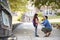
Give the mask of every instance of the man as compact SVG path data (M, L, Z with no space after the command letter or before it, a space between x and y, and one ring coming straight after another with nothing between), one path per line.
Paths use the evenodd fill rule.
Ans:
M46 27L42 28L42 31L46 34L45 37L49 37L49 36L51 33L52 29L51 25L48 20L48 17L46 16L43 17L44 20L42 24L44 24L42 25Z

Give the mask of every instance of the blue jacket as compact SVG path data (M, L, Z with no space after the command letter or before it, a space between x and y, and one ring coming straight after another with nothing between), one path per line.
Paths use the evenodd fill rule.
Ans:
M46 27L44 28L51 28L52 30L52 27L48 20L46 20L48 19L44 20L42 24Z

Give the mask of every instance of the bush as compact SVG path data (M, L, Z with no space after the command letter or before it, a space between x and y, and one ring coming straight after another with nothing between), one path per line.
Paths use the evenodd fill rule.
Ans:
M17 21L21 21L22 17L21 19L21 15L20 17L19 15Z
M60 29L60 23L52 23L53 27L59 29Z
M57 16L60 16L60 13L56 13Z
M38 17L42 17L42 12L38 12Z
M20 21L20 19L16 20L19 21Z

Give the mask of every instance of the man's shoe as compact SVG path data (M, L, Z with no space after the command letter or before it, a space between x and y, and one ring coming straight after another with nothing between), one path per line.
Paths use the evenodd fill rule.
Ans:
M50 37L47 35L43 36L46 37Z
M51 33L48 33L50 34L43 36L45 37L49 37Z

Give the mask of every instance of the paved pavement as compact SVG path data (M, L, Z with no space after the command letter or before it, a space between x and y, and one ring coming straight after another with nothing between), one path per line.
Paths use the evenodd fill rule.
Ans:
M14 30L14 34L17 38L17 40L60 40L60 30L53 28L52 35L51 33L50 37L44 37L45 34L41 31L41 28L44 26L39 25L38 28L38 33L39 37L35 37L34 34L34 28L32 24L33 23L22 23L21 25L17 25L19 26Z
M60 22L60 19L49 19L50 22Z
M49 19L49 20L51 23L54 22L60 22L60 19ZM16 17L15 20L14 18L12 24L21 23L23 22L17 21Z

